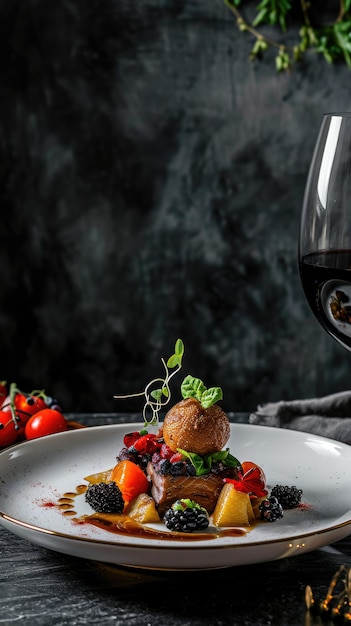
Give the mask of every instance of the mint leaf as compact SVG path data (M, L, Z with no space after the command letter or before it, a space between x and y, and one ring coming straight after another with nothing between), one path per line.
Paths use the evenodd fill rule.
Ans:
M181 388L181 392L184 399L191 398L191 397L197 399L206 410L208 408L223 398L222 388L218 387L214 387L209 389L208 390L201 380L190 375L188 375L183 381Z
M200 379L192 377L192 376L188 374L181 385L181 392L184 399L192 397L200 401L201 403L201 398L203 394L206 390L204 383Z
M223 398L222 388L218 387L212 387L214 388L207 389L202 395L201 400L200 400L202 405L205 409L208 408Z

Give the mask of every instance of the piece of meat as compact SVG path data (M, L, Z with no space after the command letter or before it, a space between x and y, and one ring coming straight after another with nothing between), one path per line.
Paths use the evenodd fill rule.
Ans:
M213 512L219 495L224 485L223 478L228 477L237 478L237 473L235 469L225 471L222 475L212 473L201 476L180 476L162 475L157 473L152 463L148 462L147 473L151 483L151 494L156 504L159 514L162 517L167 509L171 507L174 502L179 499L186 498L193 500L206 509L210 516Z

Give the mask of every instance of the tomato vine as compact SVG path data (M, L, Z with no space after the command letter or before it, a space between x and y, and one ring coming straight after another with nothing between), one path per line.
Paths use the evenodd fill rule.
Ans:
M332 21L326 21L320 0L262 0L255 5L253 19L244 16L244 4L248 5L248 0L223 0L235 16L237 25L240 31L249 34L255 39L249 57L252 61L263 58L268 50L275 50L275 67L278 72L285 72L291 70L296 63L303 60L307 52L319 54L330 64L339 62L344 63L351 69L351 0L334 0L335 13ZM265 27L274 27L278 32L277 37L265 34ZM296 34L296 42L292 45L283 41L289 39L293 29Z

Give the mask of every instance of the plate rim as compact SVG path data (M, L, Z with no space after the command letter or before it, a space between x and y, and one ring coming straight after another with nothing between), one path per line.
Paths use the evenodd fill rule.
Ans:
M233 543L219 544L215 542L192 542L170 541L164 544L146 540L142 543L133 543L125 536L119 541L97 537L96 538L73 535L14 518L5 511L0 510L0 524L9 531L18 534L11 528L18 528L27 530L31 533L59 538L72 543L109 547L115 550L122 549L131 549L146 552L155 551L164 553L173 552L180 549L193 552L244 551L252 548L284 543L294 542L298 539L303 539L332 533L340 529L349 530L342 537L327 542L332 543L351 534L351 508L350 517L346 520L321 528L305 532L299 529L294 533L288 535L267 540L254 540L243 543ZM247 430L264 431L268 437L270 433L281 434L285 437L301 439L301 442L309 438L319 441L326 441L346 450L351 450L351 445L321 435L290 429L285 429L262 425L230 422L231 427L245 432ZM97 425L75 430L62 432L44 437L46 441L60 438L91 437L96 431L111 430L118 432L140 429L143 422L122 422L118 423ZM0 461L3 456L12 455L14 451L25 447L33 449L43 444L42 437L34 440L21 442L8 447L0 451ZM51 548L59 552L63 551L56 548ZM82 558L92 559L91 555ZM120 560L112 562L123 564ZM233 567L234 563L224 567ZM139 567L149 567L143 564ZM37 543L30 539L33 543Z

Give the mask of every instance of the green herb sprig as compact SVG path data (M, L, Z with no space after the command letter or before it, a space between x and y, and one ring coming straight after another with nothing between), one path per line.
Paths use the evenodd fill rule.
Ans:
M252 21L245 19L242 10L245 0L223 0L236 17L237 26L241 32L248 33L254 37L255 41L250 53L250 60L261 59L269 49L276 49L275 65L277 72L285 72L291 70L294 64L302 60L307 52L319 53L330 64L338 62L345 63L351 70L351 0L335 0L336 9L334 22L325 24L320 15L320 23L315 23L317 18L312 19L312 13L315 17L318 12L318 0L262 0L258 2L255 8L256 15ZM276 40L266 36L257 28L265 25L277 27L280 33L280 39ZM297 35L297 40L294 46L287 45L281 41L283 35L288 31L289 27L296 29Z
M175 511L179 510L183 511L187 508L193 509L206 510L202 507L196 502L188 498L183 498L174 502L171 508Z
M230 454L229 449L224 450L203 456L178 448L177 451L190 460L196 472L196 476L199 476L207 474L210 472L214 462L220 462L224 465L228 467L241 467L241 463L237 458Z
M150 381L146 386L143 392L125 395L115 395L113 398L122 399L141 396L145 396L145 402L142 413L145 427L158 425L159 419L159 411L171 400L171 393L169 384L171 379L182 367L182 360L184 353L184 344L181 339L177 339L174 350L174 354L169 357L167 362L162 358L161 360L165 370L165 374L164 378L156 378ZM158 383L162 384L153 389ZM169 369L175 370L170 373Z
M222 388L218 387L214 387L207 389L204 384L200 379L192 377L192 376L188 374L181 385L181 393L184 399L192 397L196 399L201 403L202 407L206 409L208 408L223 398Z

